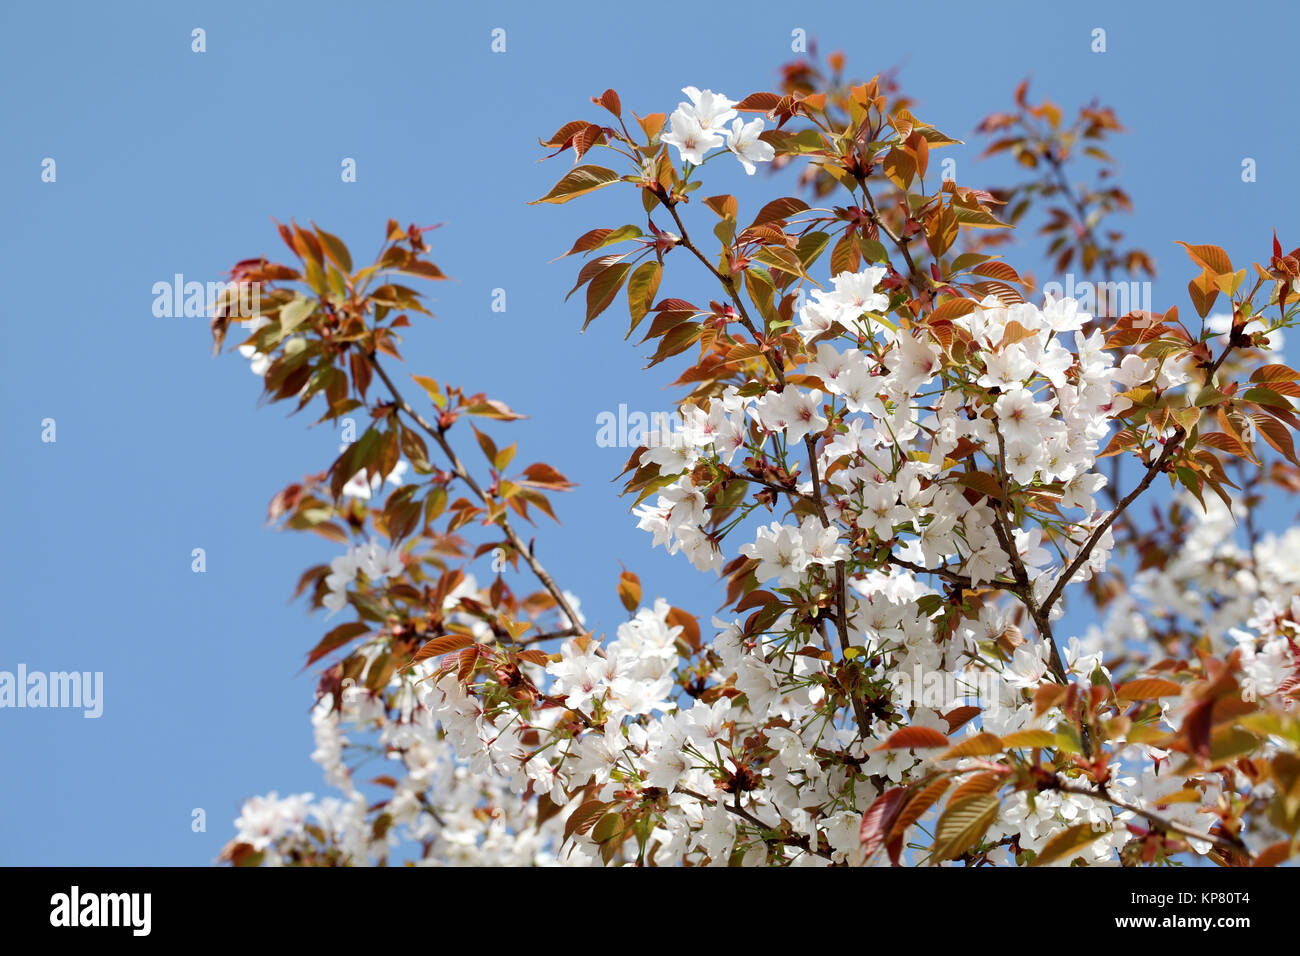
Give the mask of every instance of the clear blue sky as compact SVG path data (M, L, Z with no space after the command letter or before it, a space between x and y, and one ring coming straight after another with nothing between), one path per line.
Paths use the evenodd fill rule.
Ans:
M1005 106L1022 76L1070 110L1097 95L1134 131L1114 144L1138 212L1124 224L1161 266L1155 305L1186 304L1186 259L1170 240L1216 241L1243 263L1264 255L1274 225L1288 248L1300 244L1290 58L1277 55L1277 38L1295 35L1298 16L1281 4L906 4L810 3L693 4L686 8L550 3L243 3L5 4L0 12L0 262L3 266L0 408L6 546L0 556L0 669L103 671L104 716L88 721L75 711L0 710L0 864L208 864L220 850L243 798L272 789L322 793L307 716L315 677L299 667L325 625L286 601L300 570L338 551L322 539L267 531L261 520L275 490L332 460L338 436L255 404L259 384L236 355L213 360L204 320L153 316L151 286L176 274L207 282L244 257L285 254L269 218L314 220L369 255L387 218L447 225L433 236L435 261L459 280L436 287L438 321L418 323L406 340L410 369L494 395L533 417L495 431L520 440L519 462L547 459L582 485L559 503L563 526L540 531L537 551L562 584L580 594L591 625L610 630L624 617L614 593L618 559L641 575L648 598L659 593L709 619L719 596L683 559L652 551L611 484L628 451L596 447L596 414L623 404L648 412L671 407L663 371L640 373L645 358L622 340L626 317L615 310L580 337L581 304L562 302L575 274L572 262L547 264L587 228L640 220L636 198L615 189L563 207L525 206L564 172L565 158L537 166L537 138L595 110L588 98L613 85L636 112L671 111L688 83L739 96L774 86L795 28L848 55L855 74L897 66L924 119L963 139L986 112ZM964 185L1002 185L1009 174L968 149L955 153ZM710 182L752 198L773 184L730 165ZM670 272L663 294L690 296L699 275L684 265ZM1107 29L1107 53L1089 52L1092 28ZM357 159L358 182L340 182L342 158ZM1258 161L1258 182L1240 182L1244 156ZM191 573L191 548L206 549L207 573ZM490 52L492 28L507 30L507 52ZM507 289L507 312L491 312L491 289ZM207 53L191 53L192 28L206 29ZM42 419L56 419L57 443L41 443ZM57 182L41 182L43 158L57 161ZM207 832L191 832L192 809L206 810Z

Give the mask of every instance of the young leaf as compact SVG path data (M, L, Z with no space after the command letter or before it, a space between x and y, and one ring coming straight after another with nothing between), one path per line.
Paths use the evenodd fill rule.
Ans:
M978 794L949 804L936 825L935 839L931 855L931 864L961 856L978 843L999 812L1000 802L996 794Z
M544 196L528 204L544 203L561 204L620 180L619 174L607 168L591 165L582 165L571 170Z
M617 591L620 599L627 612L634 612L640 603L642 591L638 576L632 572L625 570L621 573Z

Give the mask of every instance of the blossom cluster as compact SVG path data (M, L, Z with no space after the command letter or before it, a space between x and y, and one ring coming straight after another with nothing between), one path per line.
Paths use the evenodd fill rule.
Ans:
M640 460L676 480L661 490L655 505L638 509L639 525L672 551L683 549L698 568L719 568L725 560L702 530L705 498L694 484L695 467L701 456L727 466L746 442L750 417L766 438L790 449L809 436L828 436L816 464L836 494L831 506L837 524L820 529L807 517L797 526L766 526L740 553L760 561L759 579L794 587L810 564L826 566L842 559L860 530L882 543L897 542L896 557L929 569L945 567L968 576L973 584L986 583L1009 572L1011 558L998 540L994 509L987 498L971 506L960 472L943 464L963 441L984 454L991 466L1023 488L1047 488L1083 533L1099 518L1095 496L1107 479L1093 468L1099 447L1127 400L1121 392L1156 376L1155 364L1132 356L1115 366L1098 330L1086 337L1081 330L1090 317L1070 299L1006 306L992 296L956 322L979 350L971 372L944 367L940 345L926 334L899 332L883 319L884 296L874 290L882 269L835 276L833 292L817 294L804 305L797 329L815 349L815 358L801 369L826 389L789 386L746 400L733 385L705 408L696 408L667 445L645 451ZM1044 593L1054 585L1053 571L1075 557L1070 539L1057 540L1058 554L1047 550L1041 526L1013 529L1016 554ZM1105 567L1111 541L1105 537L1092 553L1082 575ZM812 494L807 481L797 491Z
M1115 364L1073 299L1007 306L992 297L956 320L975 357L964 370L945 364L941 345L923 330L902 331L885 321L876 268L840 275L802 308L796 328L810 346L805 382L755 396L731 385L710 402L683 407L683 426L645 450L639 460L670 480L653 504L636 509L640 526L708 571L727 560L706 527L709 504L697 481L701 461L718 471L769 442L786 450L811 437L830 497L825 523L816 515L758 525L737 553L753 562L757 581L815 597L836 565L849 565L848 644L869 666L875 701L865 735L834 705L832 659L791 642L799 627L789 610L755 635L739 620L716 619L698 684L686 688L677 680L687 649L664 601L638 611L606 645L586 637L567 640L546 666L522 665L528 680L552 706L506 706L481 699L453 673L428 661L393 676L385 694L348 688L340 708L327 695L317 707L318 759L349 800L322 806L270 798L246 807L239 833L256 847L281 854L308 814L327 820L349 863L383 857L392 835L378 841L357 829L359 798L343 765L338 724L345 719L378 733L381 746L404 766L385 813L413 839L442 841L424 862L501 860L507 845L513 861L597 863L602 845L581 826L564 841L554 828L593 803L610 815L653 801L653 826L639 838L659 862L826 864L851 860L863 811L889 785L904 784L934 769L933 753L887 745L901 726L951 733L946 716L974 702L983 713L964 733L1054 732L1062 713L1034 707L1031 697L1048 672L1046 645L1021 639L1006 656L990 649L1017 629L1006 606L992 602L945 641L926 572L960 573L974 586L1007 578L1018 561L1043 595L1101 515L1094 497L1106 482L1094 465L1111 416L1125 407L1124 391L1163 375L1166 388L1185 382L1190 372L1131 357ZM989 828L993 861L1010 859L1008 847L1037 852L1061 828L1084 822L1104 833L1081 852L1089 863L1116 862L1132 815L1093 797L1062 792L1008 799ZM1046 494L1078 517L1051 525L1029 511L1003 547L997 503L967 482L950 457L963 441L1001 480ZM337 611L359 572L376 585L403 573L401 555L370 542L333 561L324 604ZM1184 786L1152 773L1167 753L1135 744L1125 749L1131 772L1111 778L1110 795L1142 804ZM1066 673L1081 686L1110 678L1095 636L1069 639ZM1266 630L1251 663L1265 692L1280 685L1291 663L1275 630ZM910 672L951 677L943 696L927 700L898 678ZM521 836L541 794L560 807L553 826ZM477 809L486 800L509 839L497 849ZM1102 535L1080 576L1104 569L1111 544ZM450 613L462 597L483 596L470 580L446 597ZM482 642L494 639L482 621L467 615L463 623ZM757 734L771 753L760 765L747 745ZM1280 604L1256 607L1260 622L1281 620ZM866 542L878 557L873 568L854 561ZM785 826L791 837L778 845L758 835ZM1205 833L1211 818L1199 814L1186 825ZM1169 712L1161 720L1175 731L1182 715ZM811 499L812 482L789 490ZM744 796L729 807L726 792Z
M692 86L671 116L635 117L646 140L632 139L613 89L594 101L619 118L622 131L578 120L544 145L584 153L606 147L641 167L639 177L588 164L570 171L540 202L563 202L619 181L639 190L648 216L671 215L674 229L592 229L577 240L589 323L626 288L633 329L649 315L656 363L699 344L677 428L655 431L628 461L634 518L654 543L725 579L727 600L708 626L661 598L643 604L639 579L624 570L618 594L630 618L598 637L510 522L570 483L547 464L503 475L515 452L475 429L492 481L477 484L446 441L460 414L518 418L505 406L414 375L439 412L433 426L396 393L374 409L378 432L336 462L331 489L356 543L315 575L315 602L333 614L351 603L362 618L328 634L312 657L362 638L323 678L313 716L317 761L343 798L258 797L237 820L239 854L265 863L388 863L403 836L419 863L781 865L885 864L1133 865L1190 852L1235 865L1289 858L1300 814L1283 796L1299 765L1300 531L1258 536L1250 519L1254 484L1234 496L1218 451L1256 467L1263 441L1300 469L1291 436L1300 372L1240 353L1279 344L1300 255L1275 252L1252 291L1218 246L1185 246L1203 274L1188 287L1202 318L1220 293L1233 297L1232 312L1190 332L1176 311L1095 317L1073 297L1024 300L1031 287L1011 266L975 251L947 256L961 226L999 227L992 194L950 184L921 196L930 150L956 142L887 102L876 81L844 91L838 125L819 93L755 94L740 102ZM743 229L735 196L709 196L720 256L703 253L678 210L698 185L693 172L724 145L751 175L757 164L805 155L853 204L818 210L793 197L771 202ZM484 585L447 558L469 556L462 529L487 529L475 552L526 563L544 590L518 596L503 575ZM351 357L367 370L393 331L368 328L369 305L330 303L329 335L304 347L332 356L336 331L376 346ZM667 255L705 265L724 292L706 308L658 291ZM1185 489L1157 519L1168 539L1154 545L1125 510L1163 474ZM439 270L410 262L424 240L391 222L382 259L428 276ZM1079 582L1104 615L1054 632L1068 585ZM381 754L391 769L370 782L388 791L374 802L352 778L348 753ZM424 476L429 449L412 422L445 452L453 471L407 485L398 448ZM319 243L338 264L337 239L284 231L301 258ZM1119 454L1143 467L1133 491L1103 462ZM1270 279L1280 318L1263 320L1253 298ZM878 166L899 193L888 207L869 192ZM380 514L365 507L387 480L398 486ZM834 265L824 287L810 273L826 248ZM332 410L354 407L333 378ZM793 134L785 124L802 114L813 126ZM633 252L593 254L621 242Z
M394 549L385 549L375 540L364 544L354 545L344 554L333 559L330 563L330 573L325 579L328 592L323 601L324 606L333 614L346 606L349 586L362 574L373 583L381 583L389 578L401 575L404 567L400 550Z
M754 119L747 122L739 118L735 109L737 103L711 91L688 86L682 90L690 99L690 103L682 102L669 118L670 131L662 136L662 141L675 147L684 161L697 165L704 164L707 152L723 145L736 156L748 174L753 175L756 170L755 163L771 162L775 155L774 147L759 138L765 125L762 119Z

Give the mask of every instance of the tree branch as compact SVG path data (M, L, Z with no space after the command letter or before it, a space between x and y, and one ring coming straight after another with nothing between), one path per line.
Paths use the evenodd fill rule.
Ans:
M1059 598L1071 578L1088 559L1095 546L1110 526L1151 484L1157 475L1163 470L1166 463L1181 446L1186 433L1180 425L1175 427L1173 436L1167 440L1161 453L1149 467L1138 485L1124 497L1093 532L1074 560L1062 573L1043 603L1043 611L1048 611Z
M1145 819L1160 829L1203 842L1208 842L1226 853L1251 855L1249 850L1241 841L1201 833L1161 817L1156 814L1126 803L1112 796L1103 789L1095 790L1087 787L1058 783L1053 789L1066 793L1090 797L1102 800L1122 810L1132 813Z
M996 465L1000 482L1005 494L996 502L994 530L1001 546L1008 557L1018 588L1017 595L1033 620L1041 640L1047 644L1049 652L1049 666L1062 685L1068 683L1067 672L1054 639L1048 611L1036 601L1033 585L1015 543L1006 510L1005 490L1008 479L1005 463L1005 450L1003 438L995 423L994 428L998 443L998 449ZM1090 756L1091 746L1085 729L1082 735L1085 750Z
M756 343L764 342L739 294L733 277L725 275L716 268L691 240L674 202L664 201L663 205L667 208L680 233L680 244L694 254L722 284L738 314L740 322L753 337ZM838 640L842 651L847 651L851 645L848 627L847 608L846 564L842 560L835 563L836 595L836 610L835 621ZM816 453L816 440L810 434L803 438L809 462L813 491L811 499L824 529L830 527L821 493L821 485ZM772 369L781 390L786 385L782 354L779 348L774 353L764 350L768 365ZM852 702L856 721L863 738L870 736L870 719L863 702L855 698Z
M445 439L444 430L431 424L405 400L373 353L367 355L368 362L385 384L397 405L403 411L438 444L450 463L454 474L463 481L480 500L487 503L488 497ZM552 577L536 558L506 516L502 515L496 522L503 530L511 544L524 559L534 574L549 593L568 620L569 629L580 627L578 615Z

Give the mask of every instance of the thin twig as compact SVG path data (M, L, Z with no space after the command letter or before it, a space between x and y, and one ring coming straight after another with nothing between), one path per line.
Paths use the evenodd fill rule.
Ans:
M1149 467L1140 482L1119 503L1095 529L1072 563L1062 572L1055 585L1043 602L1042 607L1046 613L1059 598L1071 578L1088 559L1094 548L1111 524L1147 489L1181 445L1186 433L1180 425L1175 427L1173 435L1167 440L1161 453Z
M431 424L405 400L373 353L367 356L370 365L385 384L397 405L404 412L439 445L451 464L453 473L464 482L481 501L488 503L487 495L458 457L445 438L444 430ZM503 530L511 544L524 559L534 574L549 593L568 620L570 628L580 627L578 615L552 577L532 553L528 546L503 514L496 522Z
M1011 564L1013 574L1019 589L1018 596L1033 620L1041 640L1046 643L1049 651L1049 666L1062 685L1068 683L1067 672L1055 641L1046 605L1039 605L1034 594L1034 587L1015 543L1006 510L1006 499L1005 494L996 501L994 531ZM998 472L998 478L1003 488L1007 486L1008 478L1005 462L1005 448L1003 438L995 423L994 428L998 444L996 465ZM1085 730L1083 737L1085 752L1090 753L1091 747Z
M1103 789L1094 790L1086 787L1058 783L1053 789L1066 793L1094 798L1105 801L1122 810L1130 812L1145 819L1160 829L1193 839L1210 843L1226 853L1239 854L1244 852L1249 856L1249 850L1241 842L1196 831L1115 798Z

